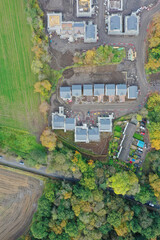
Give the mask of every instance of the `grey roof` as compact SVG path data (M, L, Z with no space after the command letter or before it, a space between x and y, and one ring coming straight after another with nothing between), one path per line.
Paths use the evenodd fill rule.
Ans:
M82 85L72 85L72 96L76 96L77 97L78 96L82 96Z
M79 128L77 128L75 129L76 133L76 139L79 141L83 141L87 140L87 129Z
M94 96L97 96L104 95L104 84L94 84Z
M128 89L128 98L137 98L138 94L138 87L136 86L130 86Z
M127 19L127 30L137 30L137 23L138 25L137 17L135 16L129 16Z
M111 96L115 95L115 84L107 84L106 87L106 94L107 96Z
M88 129L88 133L89 141L98 141L100 138L99 128L97 127L93 127L95 128Z
M71 97L71 88L69 87L60 87L60 97L66 99L70 99Z
M96 31L95 27L96 29L95 25L89 24L90 25L86 25L85 30L86 38L89 39L95 39L95 31Z
M127 89L126 84L117 84L116 87L116 95L123 96L121 95L126 95L126 93Z
M57 114L55 114L53 118L53 124L54 128L61 128L59 129L64 128L64 118L65 120L64 116L60 116Z
M93 96L93 86L90 84L86 84L84 85L83 86L83 95L86 96Z
M100 119L100 125L101 131L102 129L105 130L110 130L111 120L109 119Z
M110 29L113 30L120 30L120 16L116 16L118 15L114 16L111 16L110 19Z
M66 130L74 130L75 126L75 118L66 118Z

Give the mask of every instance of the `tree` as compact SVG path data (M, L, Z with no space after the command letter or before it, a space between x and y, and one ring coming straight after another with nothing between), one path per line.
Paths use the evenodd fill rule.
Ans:
M154 108L158 105L160 105L160 94L157 93L153 93L149 98L147 104L147 109L150 111L154 110Z
M40 222L35 221L32 225L31 227L31 231L33 235L36 239L46 239L48 235L48 222L46 218L45 220L44 220Z
M50 105L45 101L44 101L40 104L39 108L40 112L44 114L45 115L46 115L50 108Z
M151 189L150 190L148 186L141 186L140 192L135 195L135 200L138 201L139 201L143 204L144 204L150 201L154 201L155 199L154 195Z
M35 90L33 91L40 93L42 96L47 97L48 95L48 93L51 89L51 85L49 81L47 80L42 80L44 81L36 82L34 86Z
M71 238L72 236L72 238L77 236L78 234L78 228L76 224L74 223L76 222L70 222L66 225L65 229L65 231Z
M149 176L149 180L150 184L154 191L155 196L157 197L160 202L160 179L158 175L156 174L150 174Z
M54 150L56 146L56 142L57 138L55 133L53 132L48 128L46 128L43 132L40 138L40 140L43 146L46 146L44 147L48 148L49 151L53 151Z
M32 64L31 68L34 74L36 74L40 73L41 69L42 71L43 66L42 62L39 60L34 60L32 63Z
M93 61L96 53L94 49L92 50L88 50L86 53L85 60L85 64L89 65L94 63L93 62Z
M108 179L108 186L114 189L114 190L116 194L120 194L124 195L130 192L131 190L136 189L136 193L135 191L134 194L138 193L140 191L140 187L138 183L138 179L137 177L134 173L130 172L122 171L124 172L121 172L117 173Z
M139 114L137 114L137 121L142 121L142 116Z

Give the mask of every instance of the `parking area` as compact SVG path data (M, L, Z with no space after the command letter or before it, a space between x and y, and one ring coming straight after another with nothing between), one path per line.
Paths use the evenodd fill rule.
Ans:
M142 163L145 158L146 152L147 152L148 140L148 136L146 128L147 120L147 119L142 118L141 121L137 121L136 118L133 122L131 119L131 122L127 122L125 128L120 127L122 126L120 125L116 126L114 130L114 134L118 140L118 148L119 150L117 154L117 158L126 162L133 164L137 167L139 167ZM119 131L119 136L118 133L118 129L120 129L121 131ZM122 134L122 130L123 128L123 134Z

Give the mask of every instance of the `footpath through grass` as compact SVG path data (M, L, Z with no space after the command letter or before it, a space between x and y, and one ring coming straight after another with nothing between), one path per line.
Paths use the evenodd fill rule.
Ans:
M33 86L36 81L36 77L31 71L32 54L31 50L32 46L31 41L31 34L32 34L30 26L27 23L25 12L25 4L23 0L22 1L16 0L12 1L8 0L0 0L0 24L1 28L0 35L0 125L10 126L8 127L23 129L28 130L35 134L39 134L42 129L43 124L43 120L38 110L39 100L38 94L35 94Z

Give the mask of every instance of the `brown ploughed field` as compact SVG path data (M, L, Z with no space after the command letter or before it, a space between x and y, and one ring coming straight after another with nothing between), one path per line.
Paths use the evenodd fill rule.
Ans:
M38 199L42 192L42 186L40 185L40 181L32 177L19 174L20 173L11 172L7 170L0 169L0 240L15 240L23 234L28 228L31 222L33 214L36 209Z

